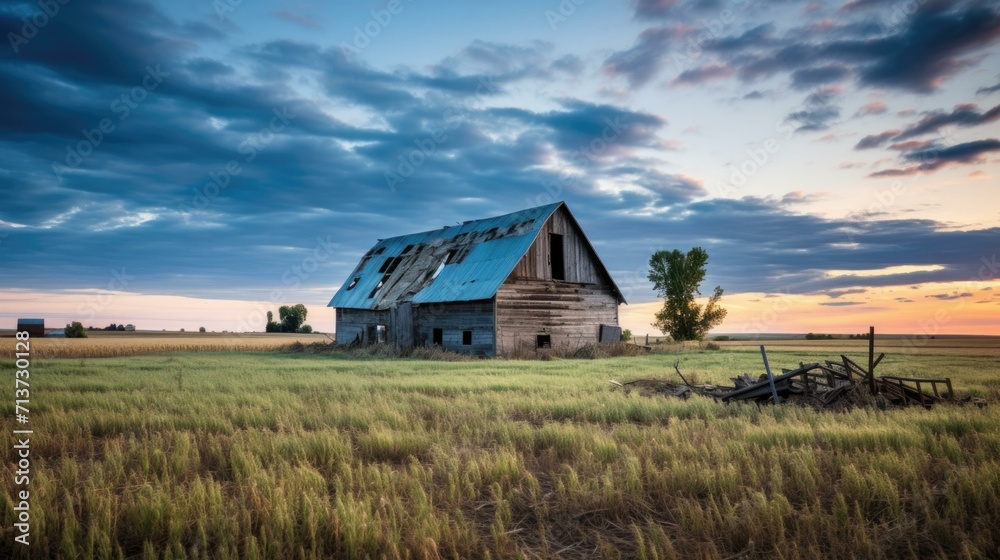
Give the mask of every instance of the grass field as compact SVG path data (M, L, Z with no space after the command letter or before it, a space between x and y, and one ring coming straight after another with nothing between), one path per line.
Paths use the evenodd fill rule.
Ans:
M222 333L174 332L167 333L151 332L127 332L95 331L88 334L88 338L74 339L46 337L32 339L32 353L35 358L96 358L176 352L223 352L276 350L295 342L310 343L330 341L324 334L265 333ZM0 338L0 348L13 355L15 343L12 330L8 337Z
M672 362L700 382L721 382L738 372L761 372L760 356L750 347L589 360L515 361L500 360L426 361L262 352L171 353L137 357L34 359L31 372L31 547L13 546L14 461L0 464L1 558L844 558L997 558L1000 551L1000 357L996 349L943 355L890 354L879 368L883 374L951 375L959 396L976 395L992 403L986 408L953 406L830 413L785 406L725 405L698 397L684 400L622 392L607 381L672 376ZM768 353L773 368L834 356L845 350L861 361L861 347L843 344L816 352L775 348ZM13 386L0 404L4 425L0 445L12 450Z

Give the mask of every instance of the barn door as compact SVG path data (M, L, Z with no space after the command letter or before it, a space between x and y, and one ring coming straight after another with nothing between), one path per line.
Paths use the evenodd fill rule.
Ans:
M397 305L391 309L390 324L391 333L390 337L394 345L397 349L405 349L410 348L414 345L413 330L413 324L412 303L406 302Z

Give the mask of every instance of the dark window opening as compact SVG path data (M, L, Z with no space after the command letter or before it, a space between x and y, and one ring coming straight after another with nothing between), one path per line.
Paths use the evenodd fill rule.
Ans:
M438 328L434 328L432 335L432 345L443 346L443 329Z
M408 253L413 249L414 245L410 244L412 245L407 245L404 249L401 254L404 255Z
M360 276L358 277L354 277L350 284L347 286L346 290L349 291L355 288L358 283L360 280Z
M399 265L403 258L402 256L398 256L393 259L390 259L391 261L387 270L386 269L386 274L388 275L393 273Z
M462 344L465 345L471 345L472 343L472 331L468 330L464 331L463 330L462 339Z
M536 335L536 348L551 348L551 335Z
M565 268L564 255L563 236L558 234L550 234L550 253L551 275L553 280L565 280Z
M375 251L374 254L375 255L380 255L384 253L386 249L385 247L381 247Z
M379 269L379 273L383 273L387 275L391 275L395 270L401 262L403 257L400 256L395 258L391 257L387 258Z
M443 264L447 264L451 263L458 251L457 249L452 249L447 252L447 253L446 257Z

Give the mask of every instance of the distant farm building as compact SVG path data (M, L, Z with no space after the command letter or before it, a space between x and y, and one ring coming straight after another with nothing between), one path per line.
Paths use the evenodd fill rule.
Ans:
M465 222L461 225L381 240L366 253L328 305L336 308L336 339L339 344L391 343L398 348L438 346L447 350L490 356L559 349L574 349L590 343L619 341L621 332L618 322L618 306L626 301L567 205L561 202L497 217Z
M65 329L57 329L48 333L45 337L54 338L66 338L66 334Z
M19 318L17 322L17 332L28 332L30 336L35 337L33 336L41 337L45 335L44 319L38 318Z

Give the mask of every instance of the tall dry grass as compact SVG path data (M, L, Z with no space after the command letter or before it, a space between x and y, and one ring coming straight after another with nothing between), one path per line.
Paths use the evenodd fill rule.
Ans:
M606 380L669 375L665 357L653 355L612 359L532 361L472 360L454 362L297 353L182 354L91 360L37 360L33 366L32 547L12 547L13 468L9 460L0 465L0 520L5 528L0 557L69 558L912 558L997 557L1000 543L1000 415L996 406L822 413L807 409L647 397L615 390ZM747 354L720 352L683 354L681 368L713 381L730 372L760 368ZM989 358L971 357L951 372L959 392L969 388L995 400L996 372ZM11 449L12 403L3 399L0 446ZM796 363L801 356L775 352L772 366ZM917 366L922 357L908 357L919 362L886 362L886 369Z

